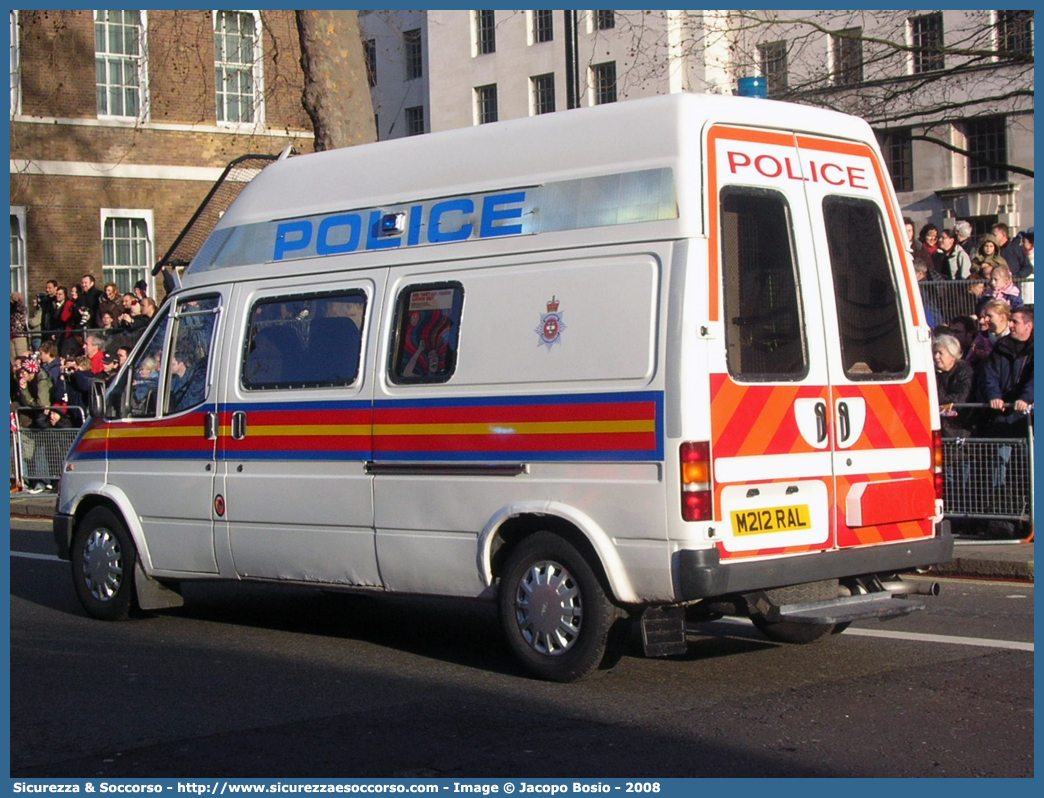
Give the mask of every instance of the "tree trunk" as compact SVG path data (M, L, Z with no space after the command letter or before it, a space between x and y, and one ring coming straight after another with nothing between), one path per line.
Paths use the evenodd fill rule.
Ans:
M320 151L376 141L376 130L363 49L356 10L300 10L295 12L301 48L301 64L304 77L303 106L312 121L315 135L314 150Z

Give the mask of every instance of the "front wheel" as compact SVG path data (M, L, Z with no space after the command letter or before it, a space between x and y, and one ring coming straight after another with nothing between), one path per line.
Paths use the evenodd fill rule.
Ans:
M598 578L586 560L571 544L551 533L539 532L524 540L508 557L500 582L498 603L501 622L510 647L526 668L536 676L552 681L569 682L584 678L603 664L616 614Z
M90 615L105 620L123 620L129 616L134 603L134 570L136 559L136 547L120 519L111 511L99 506L87 513L77 526L72 541L71 557L75 591L82 605Z

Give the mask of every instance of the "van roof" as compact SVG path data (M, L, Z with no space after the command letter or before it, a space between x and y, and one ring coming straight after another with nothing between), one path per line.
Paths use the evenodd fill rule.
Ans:
M828 131L831 137L872 142L870 127L861 119L829 110L761 99L685 93L627 101L345 148L290 158L269 165L248 185L218 224L218 228L359 208L367 208L565 180L669 166L699 170L699 161L685 163L707 122L727 122L731 124L817 133Z

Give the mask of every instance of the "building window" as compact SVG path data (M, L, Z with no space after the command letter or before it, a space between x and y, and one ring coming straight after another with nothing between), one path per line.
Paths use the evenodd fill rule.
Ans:
M553 10L533 10L533 27L532 35L534 43L538 43L549 42L553 40Z
M912 141L910 127L878 132L877 137L888 169L891 176L893 187L897 193L911 191L913 187L912 172Z
M132 292L134 284L140 280L146 280L151 262L151 246L149 231L151 213L116 211L103 211L102 247L103 253L103 282L115 282L122 294Z
M496 84L475 87L476 124L484 124L498 121L497 87Z
M145 53L142 18L142 12L135 10L95 10L96 78L97 110L99 115L137 118L143 115L145 76Z
M495 32L495 12L491 10L475 10L474 15L476 54L480 55L493 53L496 49Z
M968 182L972 185L1005 181L1007 177L1007 170L1002 167L1007 161L1006 119L1002 116L965 120L964 125L968 155Z
M786 92L788 84L787 65L787 43L783 41L776 41L758 45L758 49L761 73L766 79L768 96L777 96Z
M1033 24L1034 12L1030 10L997 10L996 14L997 46L1001 58L1006 58L1014 56L1033 56Z
M405 109L405 117L407 132L407 136L420 135L425 133L425 115L423 106L417 106L413 107L409 107Z
M617 101L617 89L616 66L615 62L602 63L591 66L591 82L594 94L594 104L599 105Z
M913 17L910 20L913 63L913 72L917 74L945 69L945 58L942 49L944 45L943 16L941 12L927 14Z
M370 87L375 86L377 78L377 64L376 39L368 39L363 42L364 55L367 71L368 83Z
M27 293L25 231L25 209L12 207L10 215L10 265L11 287L9 291L22 293L28 307L31 303Z
M554 73L535 76L530 79L531 86L532 114L537 115L555 112L555 82Z
M612 10L595 10L594 14L595 30L609 30L615 28L615 12Z
M261 94L259 90L260 64L258 35L259 27L258 20L253 14L219 10L215 15L215 76L217 107L217 121L236 124L260 122Z
M18 11L10 10L10 17L10 115L13 116L19 112L20 92L20 64Z
M852 86L860 84L864 81L862 42L863 33L862 28L857 27L843 30L832 35L834 67L834 81L837 86Z
M405 61L406 69L406 79L409 80L423 77L423 65L421 29L415 29L404 32L403 36L404 40Z

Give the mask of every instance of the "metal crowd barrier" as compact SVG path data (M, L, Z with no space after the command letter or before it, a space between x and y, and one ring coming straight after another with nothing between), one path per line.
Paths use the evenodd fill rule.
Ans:
M998 438L992 437L969 437L943 438L944 514L952 521L1006 521L1017 526L1013 530L1018 537L1018 525L1028 525L1032 532L1035 501L1032 405L1025 437ZM988 408L985 404L958 404L955 409L972 410ZM988 524L981 524L982 531L988 529Z
M977 305L982 297L982 291L973 294L973 289L986 286L983 280L944 280L926 281L919 283L924 303L933 314L935 325L944 325L957 316L974 316ZM1031 278L1014 278L1015 283L1020 289L1025 304L1032 304L1034 282Z
M56 485L61 475L65 459L84 420L84 410L75 406L62 406L55 408L62 411L74 425L70 428L43 428L21 427L21 414L37 414L44 412L39 408L19 407L17 412L12 412L11 447L11 480L18 485L28 485L32 483L43 483Z

